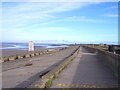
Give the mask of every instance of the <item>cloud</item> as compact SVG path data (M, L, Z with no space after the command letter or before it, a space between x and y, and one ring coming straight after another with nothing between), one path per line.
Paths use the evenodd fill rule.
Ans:
M69 17L64 17L59 19L59 18L56 20L51 21L46 23L42 23L46 25L47 24L55 23L63 21L77 22L86 22L99 23L104 23L108 21L105 20L97 19L85 17L86 16L67 16Z
M2 0L2 2L119 2L119 0Z
M103 23L107 21L98 19L88 18L84 16L71 16L73 17L68 17L64 20L72 21L85 22L90 22L99 23Z
M109 7L112 9L118 9L118 6L111 6L113 7Z
M80 8L84 7L90 4L88 3L20 3L16 5L12 6L11 6L9 2L9 6L5 6L3 2L3 8L2 6L3 10L2 15L3 24L6 24L10 26L18 26L28 24L33 24L34 22L39 23L37 22L42 23L47 22L47 20L56 19L57 17L53 14L65 12L67 11L70 11Z
M8 5L10 6L4 6L4 2L3 5L3 11L2 16L3 16L2 18L3 26L8 26L12 28L14 27L15 28L25 27L25 28L29 26L36 25L47 25L47 24L61 21L62 18L57 17L56 14L62 13L65 12L74 10L82 8L92 4L98 4L95 2L90 2L86 3L84 2L80 3L79 1L79 3L69 2L70 3L63 2L59 3L55 2L49 3L51 2L47 3L39 3L28 2L24 3L19 3L12 5L14 6ZM78 17L74 17L74 16L73 17L69 17L65 18L67 19L63 18L64 20L77 21L94 22L103 22L103 20L99 20L87 18L82 16Z
M7 3L3 3L2 9L3 9L2 13L2 17L3 33L2 31L4 41L9 40L9 41L16 40L27 40L25 41L32 40L53 40L63 40L61 39L69 40L73 40L78 39L78 38L80 35L76 33L73 32L74 28L71 27L73 26L65 26L61 27L63 21L70 21L70 23L75 21L76 22L84 22L104 22L104 20L94 19L95 18L90 18L83 16L76 16L68 15L67 11L71 11L79 9L79 11L84 7L88 6L92 4L98 4L96 3L75 3L71 2L67 3L63 2L59 3L55 2L50 3L31 3L25 2L27 3L13 3L11 4ZM50 23L54 24L50 27ZM65 17L64 15L65 13ZM69 16L66 16L67 15Z
M54 20L50 20L46 22L40 23L34 24L36 25L29 26L29 28L40 27L40 25L42 29L42 27L46 27L48 25L60 24L62 22L68 22L72 23L73 22L79 22L79 23L83 22L81 23L85 22L90 23L88 22L93 23L109 23L109 21L107 20L98 19L90 18L83 16L68 16L66 17L61 17ZM58 32L60 30L59 28ZM49 28L50 28L50 27L49 26Z
M105 17L116 18L120 15L117 14L104 14L106 15L101 15Z
M30 31L26 30L22 29L23 30L19 29L18 30L14 29L10 29L7 33L5 30L2 32L3 36L3 38L2 36L3 41L8 41L6 40L11 41L17 40L24 41L34 40L33 41L39 40L37 41L46 40L59 40L64 39L69 36L65 36L61 34L63 33L67 33L71 30L66 28L60 27L45 27L43 28L35 29L35 31L33 30L28 30ZM10 37L8 36L11 35Z
M115 4L117 5L105 8L107 10L118 10L118 4Z

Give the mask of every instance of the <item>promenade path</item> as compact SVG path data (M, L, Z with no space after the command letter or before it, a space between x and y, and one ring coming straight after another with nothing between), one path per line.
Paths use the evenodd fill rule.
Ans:
M117 87L118 83L117 85L118 81L117 78L114 76L112 71L107 67L102 64L99 58L97 58L97 53L92 53L85 49L86 48L81 47L80 50L80 52L76 58L68 65L66 69L61 72L58 77L54 80L53 81L51 88L112 88Z
M2 65L2 88L23 88L27 87L36 80L39 79L40 79L40 77L44 74L48 72L55 67L61 62L62 62L64 58L70 55L77 47L76 46L72 46L67 49L59 51L55 53L45 55L37 56L29 58L20 59L12 61L4 62ZM26 64L31 64L30 66L26 66Z

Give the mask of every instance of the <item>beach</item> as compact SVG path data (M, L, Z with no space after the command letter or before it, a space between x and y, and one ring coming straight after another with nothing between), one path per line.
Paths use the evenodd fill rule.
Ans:
M21 50L23 49L19 50L7 49L3 50L2 51L2 57L10 56L17 55L22 55L27 53L31 53L27 50ZM45 48L37 48L37 50L36 48L34 52L40 51L44 51L48 49Z
M2 56L3 57L13 56L18 55L23 55L27 53L31 53L28 49L28 47L26 43L25 44L21 44L17 43L18 44L14 43L10 43L8 44L7 42L7 45L5 44L6 45L2 44L4 45L1 50ZM34 46L34 52L44 51L50 49L57 49L64 48L64 46L60 45L55 45L49 44L51 45L47 44L49 45L45 44L44 46L44 44L42 45L43 44ZM10 46L12 47L7 47L6 49L6 46ZM16 46L17 46L17 47L13 47ZM5 45L5 49L4 47ZM18 46L19 46L20 47L18 47ZM65 45L65 47L66 47L66 46Z

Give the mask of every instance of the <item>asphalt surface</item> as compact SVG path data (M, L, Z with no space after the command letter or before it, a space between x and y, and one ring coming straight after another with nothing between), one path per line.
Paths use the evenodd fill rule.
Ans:
M38 56L30 58L20 59L13 61L4 62L2 65L2 88L22 88L29 87L29 85L33 83L35 81L40 78L42 74L44 74L48 72L55 67L60 63L61 63L63 59L71 54L76 48L77 47L70 47L70 48L63 50L60 51L55 53L46 55Z
M97 58L97 53L92 53L86 50L85 48L81 47L81 49L77 57L68 65L66 69L62 71L58 77L54 80L53 80L51 88L116 88L118 85L118 80L114 75L112 71L107 67L102 64L99 58Z

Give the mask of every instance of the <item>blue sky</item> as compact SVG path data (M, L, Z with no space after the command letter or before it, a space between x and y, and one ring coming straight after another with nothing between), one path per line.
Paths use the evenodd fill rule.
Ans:
M54 2L37 2L39 3L31 2L21 2L23 3L17 2L3 2L2 5L2 41L5 42L27 42L31 40L36 41L34 42L49 41L64 41L86 43L86 42L91 43L101 43L114 42L118 42L118 3L116 2L92 2L86 3L88 2L83 3L83 2L76 3Z

